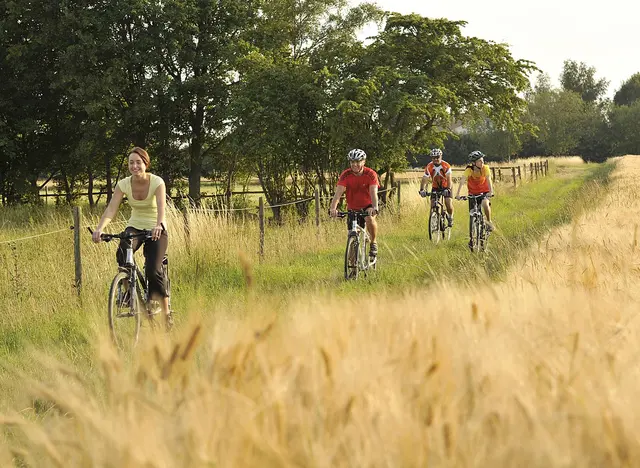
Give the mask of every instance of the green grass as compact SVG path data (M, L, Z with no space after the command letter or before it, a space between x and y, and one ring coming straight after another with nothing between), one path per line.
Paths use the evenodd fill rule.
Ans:
M280 227L267 225L265 237L265 257L261 262L258 257L258 234L255 219L247 219L244 224L216 225L215 218L201 218L188 254L177 225L170 233L170 266L174 307L177 311L178 328L192 311L207 314L223 305L245 304L248 311L255 300L281 303L283 311L289 298L316 292L343 295L378 293L396 293L406 289L427 287L434 279L447 278L457 280L463 285L499 280L520 253L553 227L569 221L597 199L599 191L604 189L615 163L600 165L577 165L563 169L563 176L543 178L514 189L501 184L492 202L494 222L497 229L490 239L490 252L485 256L472 255L467 248L468 211L466 202L456 202L455 225L450 242L434 245L429 242L426 230L428 202L420 198L410 183L403 186L403 206L399 213L389 209L379 219L379 269L365 278L352 283L343 281L343 263L346 234L345 222L324 218L318 232L312 221L301 225L295 223ZM65 356L81 368L90 371L96 330L106 331L106 298L110 280L115 272L114 244L91 245L88 234L83 237L83 292L79 298L74 291L73 240L70 231L10 245L0 244L0 361L28 369L31 363L28 351L30 347ZM0 241L34 233L62 229L71 225L70 210L51 207L0 209ZM0 391L8 395L19 394L8 374L0 372ZM238 252L242 253L250 267L243 271ZM246 274L251 275L251 289L247 288ZM100 213L93 213L93 223Z

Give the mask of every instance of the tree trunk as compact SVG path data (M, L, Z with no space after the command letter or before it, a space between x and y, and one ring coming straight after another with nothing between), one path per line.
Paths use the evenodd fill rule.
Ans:
M93 208L95 205L95 201L93 195L94 181L93 172L90 166L88 168L87 166L88 178L88 200L90 208Z
M189 185L189 196L198 206L200 203L200 199L202 168L203 127L204 113L204 109L202 105L198 105L194 117L192 127L192 140L189 148L190 158Z
M113 193L112 181L111 174L111 159L109 155L105 153L104 159L106 179L106 188L107 196L106 200L107 204L111 201Z

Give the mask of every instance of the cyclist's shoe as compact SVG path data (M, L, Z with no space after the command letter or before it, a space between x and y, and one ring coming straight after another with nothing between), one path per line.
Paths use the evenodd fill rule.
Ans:
M452 228L453 226L453 217L449 215L447 217L448 224L448 228Z
M167 332L171 331L174 325L173 313L171 311L166 317L166 330Z
M369 256L372 258L376 258L377 256L378 250L377 243L372 243L370 246Z
M494 227L492 223L488 221L485 221L486 229L487 233L491 233L494 229Z

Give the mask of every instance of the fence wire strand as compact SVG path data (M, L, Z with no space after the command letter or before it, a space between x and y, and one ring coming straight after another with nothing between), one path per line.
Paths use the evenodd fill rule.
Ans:
M58 233L65 231L69 232L70 228L65 228L60 230L34 235L28 236L16 239L1 241L0 240L0 245L14 243L41 237Z

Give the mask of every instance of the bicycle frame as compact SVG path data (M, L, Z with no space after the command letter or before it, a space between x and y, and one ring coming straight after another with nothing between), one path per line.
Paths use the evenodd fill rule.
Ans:
M486 225L482 208L482 200L488 196L484 194L479 195L471 195L460 198L473 201L469 211L470 223L470 228L469 235L470 239L469 244L471 251L476 252L485 250L488 236Z
M126 244L125 257L125 265L117 268L128 275L129 282L130 308L130 312L128 316L133 316L139 312L136 306L136 301L132 298L137 298L141 300L140 305L144 307L148 317L158 312L152 312L150 306L148 292L148 281L145 275L136 264L131 239L125 239Z
M151 231L146 230L138 232L124 232L117 234L101 234L101 239L108 242L114 239L121 239L125 257L122 265L118 265L118 272L112 281L109 296L109 324L112 338L117 346L123 346L130 341L134 346L137 342L141 323L141 317L144 311L151 328L155 328L154 317L160 311L160 307L154 307L154 303L149 296L149 285L147 275L137 265L135 259L132 240L135 237L144 237L145 241L151 238ZM169 294L170 284L168 273L168 258L165 254L162 261L162 268L166 283L166 289ZM134 323L132 331L128 332L123 331L127 327L126 323ZM125 303L127 293L129 298L127 306ZM128 322L132 317L134 322Z
M366 228L361 227L358 221L369 215L364 210L350 210L347 212L338 212L338 217L344 218L346 216L352 216L351 225L349 228L347 238L347 245L345 253L345 279L356 279L360 271L365 273L371 268L375 269L378 257L370 258L366 251L367 245L370 245L371 240ZM349 265L350 261L349 255L350 247L353 242L355 242L356 250L356 265Z
M450 229L444 213L447 213L444 201L444 191L433 191L426 194L429 198L430 211L429 212L428 226L429 238L436 243L441 239L448 239L450 236ZM433 221L433 215L436 214L436 225L434 230ZM432 203L431 197L435 194L435 203Z
M356 235L358 240L358 268L361 272L367 270L376 261L372 262L366 251L366 247L370 242L370 237L366 229L361 227L358 223L358 213L353 218L351 228L348 235Z

